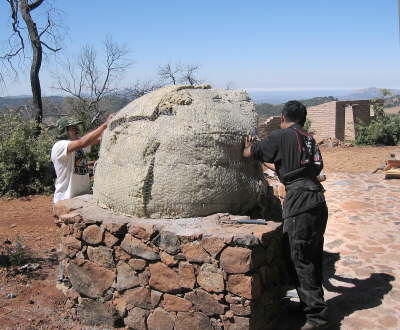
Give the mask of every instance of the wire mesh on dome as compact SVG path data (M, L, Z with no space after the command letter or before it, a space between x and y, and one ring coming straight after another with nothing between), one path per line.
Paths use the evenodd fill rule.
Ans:
M204 216L219 212L229 212L235 214L245 213L253 209L266 187L262 177L262 172L256 161L242 158L243 138L248 134L254 134L257 122L257 116L246 92L206 88L202 86L196 88L185 86L167 86L144 96L130 103L118 113L104 134L95 176L94 197L98 202L116 212L140 217L167 218Z

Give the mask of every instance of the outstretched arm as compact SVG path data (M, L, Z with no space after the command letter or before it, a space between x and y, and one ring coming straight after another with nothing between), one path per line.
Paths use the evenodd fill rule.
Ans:
M68 144L67 153L72 152L78 149L83 148L99 143L102 135L104 131L107 127L109 123L112 118L112 115L109 115L105 123L104 123L94 130L86 134L82 137L77 140L72 141Z

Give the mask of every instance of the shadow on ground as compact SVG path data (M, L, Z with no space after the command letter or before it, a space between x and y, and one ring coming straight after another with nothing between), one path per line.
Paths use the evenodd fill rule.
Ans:
M335 274L336 271L335 264L340 258L339 253L332 253L324 251L324 286L327 291L337 293L338 295L326 301L329 307L329 315L333 325L328 330L336 330L340 329L342 320L356 311L360 310L373 308L380 305L384 296L393 288L390 282L395 279L392 275L381 273L372 273L367 279L347 278ZM301 312L288 312L288 301L282 301L281 323L279 329L286 330L293 330L300 329L306 320ZM338 285L334 285L329 281L333 279L335 283L342 282L344 286Z

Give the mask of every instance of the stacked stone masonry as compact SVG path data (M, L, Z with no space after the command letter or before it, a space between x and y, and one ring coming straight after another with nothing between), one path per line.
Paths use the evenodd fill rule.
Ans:
M280 116L271 116L265 121L258 125L257 132L258 137L262 139L263 139L270 135L272 131L279 129L280 129Z
M60 202L55 207L55 212L62 237L60 264L61 274L58 286L68 298L68 304L75 309L82 324L100 327L125 327L143 330L227 329L231 330L262 329L275 329L282 290L281 283L286 276L281 254L281 229L278 223L271 222L266 225L237 224L237 220L248 217L225 214L216 214L203 218L177 219L173 222L165 219L143 219L116 215L96 205L89 194L69 200Z

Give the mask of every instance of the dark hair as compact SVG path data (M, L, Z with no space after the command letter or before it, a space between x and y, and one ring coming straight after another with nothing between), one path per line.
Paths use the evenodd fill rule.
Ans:
M302 103L298 101L292 100L293 101L288 101L284 106L282 112L282 114L286 120L286 121L290 122L294 122L302 126L304 126L306 120L307 112L306 108Z

